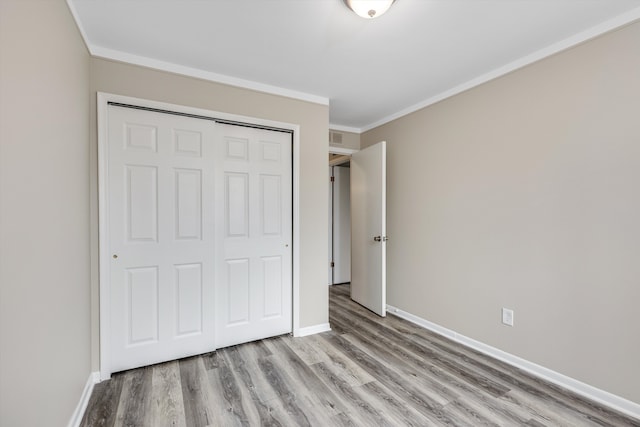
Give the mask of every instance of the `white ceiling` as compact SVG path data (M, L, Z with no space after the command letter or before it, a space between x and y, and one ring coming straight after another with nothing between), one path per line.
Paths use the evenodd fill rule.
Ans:
M342 0L68 0L91 52L97 56L132 62L316 101L329 100L331 125L344 130L364 130L594 36L640 18L640 0L397 0L387 14L374 20L363 20L347 9Z

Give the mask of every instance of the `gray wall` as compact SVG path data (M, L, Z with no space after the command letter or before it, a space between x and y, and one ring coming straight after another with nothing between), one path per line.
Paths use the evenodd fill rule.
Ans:
M79 400L90 371L89 200L89 96L89 56L64 0L1 0L0 9L0 426L62 426L67 424Z
M98 370L99 334L99 314L97 254L97 142L95 110L96 91L106 92L235 114L296 124L300 126L300 327L307 327L328 323L327 254L328 250L327 211L328 188L327 184L328 122L328 107L326 106L228 86L131 65L94 58L91 60L92 134L91 138L92 250L92 305L93 369Z
M640 404L640 332L640 138L640 24L636 23L362 134L363 148L383 139L388 143L388 303L462 334ZM515 309L515 326L511 328L500 324L500 307Z

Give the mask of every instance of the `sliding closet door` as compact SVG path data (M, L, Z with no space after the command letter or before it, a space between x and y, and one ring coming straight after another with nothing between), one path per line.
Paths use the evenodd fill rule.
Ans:
M106 293L108 297L108 326L100 331L109 331L108 371L113 372L203 353L221 347L292 332L292 141L290 133L219 124L215 121L120 106L108 106L107 159L103 173L108 217L100 238L108 238L108 253L101 256L109 271Z
M108 106L108 186L110 261L110 318L111 372L118 371L215 350L214 293L215 246L214 241L214 196L212 192L215 160L215 127L211 121L113 106Z
M216 219L217 251L220 255L217 261L216 316L218 347L223 347L292 331L292 145L291 134L287 133L229 125L218 125L220 143L217 154L221 161L216 173L216 205L224 208L218 210Z

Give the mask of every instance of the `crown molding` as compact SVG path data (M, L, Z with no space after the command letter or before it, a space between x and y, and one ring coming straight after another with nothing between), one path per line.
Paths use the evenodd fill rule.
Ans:
M640 7L634 9L549 46L475 78L395 113L385 117L362 128L363 133L434 104L512 72L558 53L564 51L602 35L640 20Z
M329 129L334 131L343 132L347 132L359 134L362 133L362 129L360 128L346 126L329 123Z
M266 84L211 72L142 56L105 48L93 46L91 52L94 57L117 61L181 75L205 80L213 82L241 88L295 99L322 105L329 105L329 99L324 97Z
M82 24L76 9L72 0L66 0L67 5L74 19L78 29L90 54L94 57L132 64L144 67L223 84L273 95L281 96L322 105L329 105L329 98L321 96L257 82L211 72L195 68L124 52L105 48L92 44Z

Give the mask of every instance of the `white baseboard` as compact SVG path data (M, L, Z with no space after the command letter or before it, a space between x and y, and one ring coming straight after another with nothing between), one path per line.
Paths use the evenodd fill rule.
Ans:
M329 323L320 324L308 327L300 328L294 331L293 336L296 337L302 337L319 333L326 332L331 330Z
M468 347L481 352L525 371L549 382L557 385L632 417L640 419L640 404L631 401L577 380L557 372L470 338L451 330L390 305L386 305L388 312Z
M79 427L83 417L90 399L95 384L100 383L100 376L99 372L92 372L89 376L86 383L84 388L79 402L68 424L68 427Z

